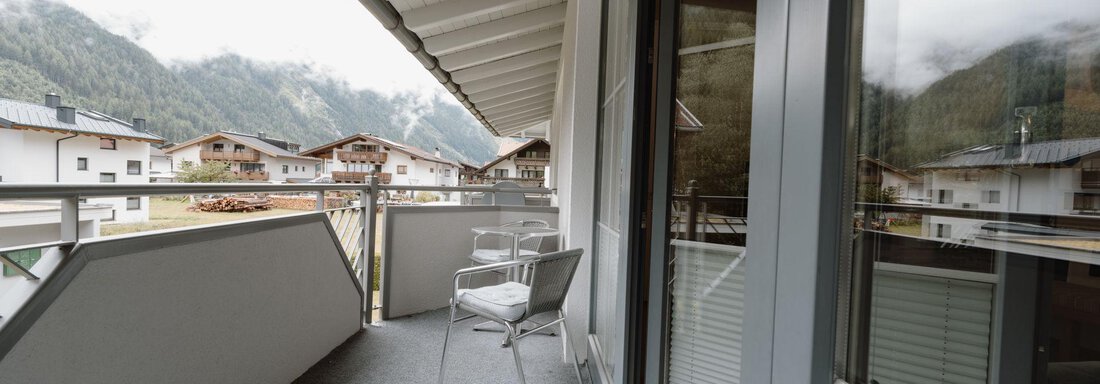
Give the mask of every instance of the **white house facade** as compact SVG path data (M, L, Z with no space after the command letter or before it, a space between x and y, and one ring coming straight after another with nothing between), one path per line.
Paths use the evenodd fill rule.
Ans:
M477 182L484 184L493 184L503 181L512 181L522 186L537 187L542 187L546 185L546 177L549 173L551 148L548 141L541 139L533 139L525 142L504 142L498 152L498 158L490 162L477 171L478 175Z
M46 95L46 105L41 105L0 98L0 182L38 183L149 183L150 144L160 144L165 141L158 136L145 132L145 120L135 118L133 123L127 123L101 113L62 106L59 95ZM148 197L88 198L87 204L106 204L112 206L111 216L103 221L128 222L139 222L148 220Z
M184 142L164 150L167 155L171 156L172 168L178 173L186 163L197 164L213 161L221 161L229 164L229 170L241 182L270 182L274 183L295 182L306 182L317 177L317 159L297 155L298 145L282 140L269 138L262 133L255 135L224 131L219 131Z
M322 162L320 173L332 178L335 183L364 183L370 172L375 171L381 184L440 186L459 186L459 172L462 168L458 162L443 158L437 149L434 154L418 148L367 134L358 134L346 138L301 152L300 155L313 157Z

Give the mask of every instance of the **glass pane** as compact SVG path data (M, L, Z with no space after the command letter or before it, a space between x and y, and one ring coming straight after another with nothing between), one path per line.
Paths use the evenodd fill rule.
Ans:
M740 382L741 330L744 298L745 254L749 155L755 42L755 1L702 2L686 0L680 4L678 63L673 120L670 125L673 141L671 222L670 267L669 362L668 383Z
M1097 382L1100 378L1100 300L1100 216L1100 105L1100 2L1089 0L864 0L858 131L847 181L854 194L852 258L870 274L866 288L855 292L855 304L865 299L867 306L852 313L865 355L853 381L886 383L986 383L1009 377L1037 383Z
M621 241L621 196L625 178L624 166L631 160L624 157L623 145L628 142L632 95L631 76L634 37L632 23L636 5L630 0L610 0L605 3L605 25L603 61L604 71L601 81L601 98L598 148L599 152L598 209L596 213L595 290L592 300L593 325L592 329L600 356L596 356L601 371L613 376L618 368L615 363L622 354L621 330L622 319L625 313L624 298L619 296L624 251Z

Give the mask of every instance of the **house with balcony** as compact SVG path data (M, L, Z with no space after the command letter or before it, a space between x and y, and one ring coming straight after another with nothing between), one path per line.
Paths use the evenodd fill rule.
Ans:
M459 184L459 175L461 167L459 163L442 157L437 147L433 153L408 145L379 137L369 133L361 133L303 151L299 154L321 160L321 174L331 175L334 183L365 183L370 171L374 171L382 184L438 186L455 186Z
M1003 144L976 145L945 155L938 159L916 165L914 169L920 171L928 182L926 195L933 208L1012 212L1053 215L1100 215L1100 138L1075 139ZM971 242L990 221L925 215L924 232L926 236Z
M260 132L255 135L226 131L219 131L183 142L163 150L165 154L171 156L172 166L177 172L185 162L194 164L215 161L228 163L230 172L239 180L245 182L269 182L273 183L294 182L303 182L311 180L317 176L317 159L310 157L298 155L299 145L285 140L271 138Z
M542 139L533 139L524 141L505 140L498 150L497 158L481 167L476 172L476 184L493 184L503 181L513 182L521 186L536 187L545 186L546 176L550 166L550 156L551 150L550 143Z
M96 111L63 105L60 95L46 94L44 104L39 104L0 98L0 182L37 183L149 183L151 145L164 144L164 139L147 131L145 119L135 118L130 123ZM103 222L139 222L148 220L148 198L139 196L88 199L85 203L95 205L106 204L112 207L110 217L104 218Z
M175 182L175 172L171 156L164 152L165 147L153 147L150 149L149 172L150 182Z

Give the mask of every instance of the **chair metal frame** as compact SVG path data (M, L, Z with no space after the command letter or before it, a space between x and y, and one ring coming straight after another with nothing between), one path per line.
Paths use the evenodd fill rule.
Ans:
M527 257L517 260L461 269L454 274L452 295L447 329L441 359L439 378L439 383L444 384L447 361L447 348L452 327L457 322L476 317L481 317L500 324L504 327L512 350L520 384L525 383L520 353L517 345L518 340L552 326L560 324L563 337L569 349L573 350L562 307L582 254L583 249L574 249ZM460 279L465 276L481 273L512 269L521 267L530 269L522 282L530 287L525 313L517 320L507 320L474 307L461 304L458 299ZM547 312L555 312L558 318L529 330L520 329L520 325L534 316ZM543 275L539 275L540 267L555 262L571 262L568 273L563 274L561 270L550 270L550 281L542 281ZM574 368L578 383L583 383L580 371L580 362L573 352ZM459 309L472 313L456 319L456 314Z
M520 250L529 250L537 253L541 249L544 236L527 236L519 239ZM509 227L518 226L525 227L550 228L548 221L533 219L526 219L507 223L500 225L502 227ZM474 240L474 252L480 249L496 250L500 249L495 247L483 248L478 248L478 240L483 236L490 236L498 238L508 237L503 235L490 233L476 234ZM473 252L470 256L471 262L471 267L481 265L486 265L473 258ZM470 288L472 276L467 278L466 288ZM498 271L495 273L507 274L512 270L506 271Z

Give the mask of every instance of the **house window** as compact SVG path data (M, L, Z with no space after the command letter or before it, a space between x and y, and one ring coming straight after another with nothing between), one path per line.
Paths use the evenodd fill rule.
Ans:
M379 173L382 172L383 168L383 166L379 164L375 164L373 167L375 172Z
M26 269L29 269L35 265L41 257L41 249L32 249L26 250L6 253L7 257L21 266ZM3 276L7 277L18 275L18 272L13 268L3 265Z
M351 147L352 152L367 152L367 145L361 144L352 144Z
M78 203L81 204L86 204L88 202L86 198L78 198Z
M100 173L100 175L99 179L101 183L112 183L116 182L116 174L114 173Z
M1000 202L1000 191L995 190L982 191L982 203L999 204Z
M405 165L398 165L397 168L397 174L407 174L407 166Z
M104 138L100 138L100 148L102 149L115 150L117 149L116 144L117 144L115 139Z
M366 145L366 151L369 152L379 152L379 146L377 145Z
M507 178L508 176L508 170L506 169L495 169L494 172L494 176L498 178Z
M451 177L451 169L445 169L444 172L444 176L447 177Z
M521 177L524 178L543 178L544 176L544 171L538 170L522 170L521 173Z
M980 181L980 174L975 171L961 171L956 174L956 181Z
M87 158L77 158L77 170L86 171L88 168L88 162Z
M936 197L936 203L945 204L951 204L953 201L953 190L937 190Z
M264 172L264 164L260 163L241 163L239 167L241 171L246 172Z
M284 174L288 174L289 172L289 166L287 165L283 165L282 168L282 173Z
M1100 211L1100 194L1086 193L1075 193L1073 196L1073 209L1079 211L1089 211L1091 212Z
M141 175L141 161L136 161L130 160L132 161L127 161L127 175Z
M127 197L126 202L126 210L141 210L141 197Z
M223 152L224 150L224 144L219 143L215 143L214 145L213 143L212 150L215 152Z
M434 173L434 168L429 168L429 173Z
M950 238L952 229L952 226L949 224L936 224L936 237L941 238Z
M243 153L245 150L245 146L240 144L234 144L234 147L233 152L236 153Z

